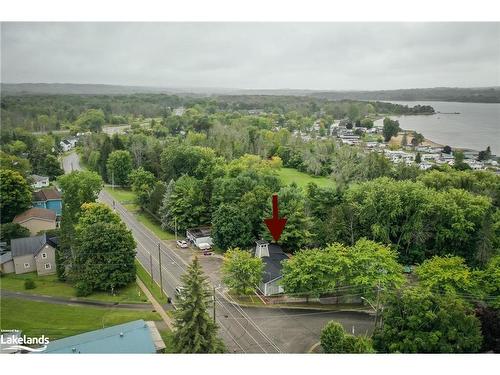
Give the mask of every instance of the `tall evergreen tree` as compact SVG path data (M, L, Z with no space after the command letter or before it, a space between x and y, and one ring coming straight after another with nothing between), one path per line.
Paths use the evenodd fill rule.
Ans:
M219 353L224 351L224 347L222 342L217 336L217 326L213 321L207 310L210 306L211 293L207 282L197 258L194 258L193 263L187 268L187 273L182 276L183 288L177 302L178 309L175 313L175 324L176 330L174 336L174 344L178 352L183 353Z

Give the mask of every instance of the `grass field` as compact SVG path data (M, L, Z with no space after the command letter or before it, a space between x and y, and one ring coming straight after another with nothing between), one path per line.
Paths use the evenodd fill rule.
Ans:
M175 235L169 232L162 229L161 226L156 219L146 212L140 210L139 206L132 202L135 202L136 196L131 190L122 188L115 188L114 190L110 187L104 187L105 191L109 193L114 199L123 204L126 209L134 213L138 221L144 225L162 240L170 240L175 239Z
M288 185L294 182L300 187L305 188L308 183L312 182L316 183L319 187L333 187L336 185L332 179L325 177L320 177L312 176L308 174L304 173L292 168L282 168L277 171L279 177L284 184Z
M136 198L136 195L129 189L115 187L114 190L111 186L106 186L105 185L104 190L108 193L116 200L121 203L127 203L134 202Z
M0 329L15 329L22 330L23 334L30 336L38 336L44 334L52 340L131 321L139 319L150 320L161 320L160 316L155 312L147 311L111 308L98 308L83 306L73 306L31 301L5 297L1 299L0 304L2 312L0 320Z
M150 230L158 237L162 240L171 240L175 239L175 235L169 232L162 229L160 224L146 212L136 211L135 213L136 219Z
M20 292L28 294L41 295L47 295L57 297L72 298L76 298L76 292L72 285L68 283L59 281L56 275L39 276L35 273L30 273L21 275L9 274L5 275L0 278L0 289L4 290ZM108 302L133 303L142 303L147 302L147 298L143 294L137 284L134 282L128 286L120 290L116 291L114 296L104 292L95 292L86 297L78 297L78 299L92 300ZM36 288L27 290L24 287L24 281L31 278L36 284Z
M137 271L137 275L146 286L151 293L160 304L164 304L167 303L167 297L161 293L160 288L156 282L152 281L150 275L142 265L136 260L135 261Z

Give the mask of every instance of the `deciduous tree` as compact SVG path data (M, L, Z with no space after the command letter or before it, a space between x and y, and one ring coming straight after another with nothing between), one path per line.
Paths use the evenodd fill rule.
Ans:
M11 222L16 215L31 207L32 193L31 188L24 177L19 173L15 171L6 169L0 169L0 202L1 222L4 223Z
M237 293L240 294L248 294L253 293L258 286L262 279L264 265L261 259L253 256L250 252L236 248L228 250L225 254L222 269L224 283Z

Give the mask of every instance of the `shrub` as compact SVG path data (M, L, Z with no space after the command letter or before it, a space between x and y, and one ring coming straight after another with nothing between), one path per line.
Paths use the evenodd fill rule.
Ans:
M76 296L78 297L82 297L90 295L92 292L93 291L91 286L88 283L84 282L77 282L75 285L76 292Z
M27 290L31 289L35 289L36 287L36 283L31 279L26 279L24 283L24 288Z

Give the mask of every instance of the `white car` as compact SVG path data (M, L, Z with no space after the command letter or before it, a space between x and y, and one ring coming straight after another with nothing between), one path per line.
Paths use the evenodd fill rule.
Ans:
M188 245L187 241L183 240L177 240L176 243L178 247L183 248L187 248L188 246Z
M200 243L199 245L198 243L198 248L203 251L211 249L211 245L208 243Z

